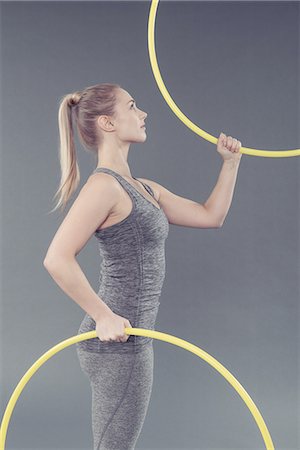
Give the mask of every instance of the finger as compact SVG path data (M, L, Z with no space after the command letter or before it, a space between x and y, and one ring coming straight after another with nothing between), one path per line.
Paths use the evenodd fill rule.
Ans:
M233 138L233 143L232 148L234 152L237 152L238 150L237 143L237 139L235 138Z
M219 143L220 141L223 145L226 141L226 136L222 131L219 136Z
M227 138L227 144L226 146L228 150L231 150L232 144L232 138L233 137L229 136Z

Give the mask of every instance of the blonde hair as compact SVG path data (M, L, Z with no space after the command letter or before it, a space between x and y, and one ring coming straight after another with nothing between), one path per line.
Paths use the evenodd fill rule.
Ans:
M102 83L87 87L81 91L77 91L66 95L61 98L59 106L58 117L59 133L60 137L59 156L61 172L61 178L59 187L53 198L59 197L56 206L49 212L53 212L59 208L63 211L68 201L78 186L80 179L80 175L79 168L76 156L76 151L74 142L73 117L75 116L77 131L80 141L87 150L97 155L99 145L103 138L100 131L96 125L96 118L101 115L115 116L115 109L117 102L117 90L122 87L118 84L106 83Z

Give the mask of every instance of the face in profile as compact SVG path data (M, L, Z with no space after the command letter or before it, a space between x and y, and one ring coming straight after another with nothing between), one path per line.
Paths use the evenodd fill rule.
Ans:
M127 91L123 89L119 89L117 95L118 100L116 108L116 117L113 122L116 127L117 134L120 140L130 142L143 142L147 139L145 127L141 127L145 124L145 120L147 116L147 113L137 107L135 100Z

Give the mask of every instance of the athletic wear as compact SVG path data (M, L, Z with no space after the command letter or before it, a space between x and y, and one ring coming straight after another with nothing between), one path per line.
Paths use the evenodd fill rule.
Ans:
M97 295L117 314L128 319L132 327L154 329L156 318L160 303L159 299L165 275L165 243L169 230L169 223L163 209L156 206L119 174L108 168L97 168L94 172L105 172L115 177L130 196L134 205L130 214L120 222L95 232L102 260L99 280L100 286ZM76 343L76 345L84 350L103 353L112 352L129 353L141 351L142 347L154 339L141 336L130 335L126 342L102 342L98 337ZM95 330L96 322L86 313L77 334ZM149 190L154 197L152 189L146 185Z
M102 167L93 172L103 171L115 177L131 198L132 210L126 218L115 224L95 232L102 260L100 270L98 295L109 307L115 313L129 320L132 327L154 329L156 317L160 304L159 300L165 276L165 243L169 230L169 223L163 209L155 205L119 174L110 169ZM77 353L82 371L88 376L92 391L92 427L95 450L129 450L133 449L142 428L151 395L153 379L153 338L130 335L126 342L102 342L98 337L76 343ZM96 322L86 313L77 334L95 330ZM154 197L151 187L142 183L147 191Z
M91 423L92 421L93 444L94 450L130 450L134 449L144 423L151 395L153 382L153 344L144 346L142 351L138 353L96 353L77 349L81 368L90 381L92 402Z

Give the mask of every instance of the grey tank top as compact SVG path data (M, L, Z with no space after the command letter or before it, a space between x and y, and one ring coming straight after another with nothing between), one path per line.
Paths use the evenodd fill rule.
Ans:
M169 222L162 208L157 207L119 174L108 168L102 167L94 170L94 172L105 172L115 177L129 195L132 201L132 208L130 214L120 222L94 232L102 259L100 269L98 294L113 312L128 319L132 327L154 329L157 314L160 304L159 300L165 276L165 241L169 232ZM141 351L145 345L153 341L152 338L142 336L130 335L126 342L103 342L97 337L79 342L75 345L86 351L102 353L133 353ZM95 330L96 324L90 315L86 314L81 323L77 334ZM142 183L147 191L154 197L153 191L150 186Z

